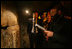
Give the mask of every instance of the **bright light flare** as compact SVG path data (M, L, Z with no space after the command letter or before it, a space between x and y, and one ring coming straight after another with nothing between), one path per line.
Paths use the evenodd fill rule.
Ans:
M29 11L28 10L25 11L28 15Z

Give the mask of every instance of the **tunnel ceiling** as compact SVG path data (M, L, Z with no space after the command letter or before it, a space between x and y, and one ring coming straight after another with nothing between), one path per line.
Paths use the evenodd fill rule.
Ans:
M41 9L39 10L43 9L41 10L45 9L48 9L53 6L59 4L57 3L61 3L63 7L68 8L70 8L71 4L71 1L4 1L3 1L5 5L6 3L6 6L15 7L16 5L18 9L26 8L30 8L32 10Z
M70 15L71 2L69 1L3 1L5 5L12 8L16 8L16 12L17 11L19 15L23 16L26 16L22 14L22 10L23 8L27 8L30 9L31 13L33 11L39 10L41 12L43 10L47 10L55 5L58 5L56 4L61 3L64 8L65 8L65 13L66 11L68 15L68 12ZM24 18L25 18L26 17L24 17Z

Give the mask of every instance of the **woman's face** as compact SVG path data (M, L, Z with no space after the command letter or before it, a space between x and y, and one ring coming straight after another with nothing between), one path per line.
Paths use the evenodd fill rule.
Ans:
M57 13L57 9L51 9L50 11L50 15L52 16L56 16L54 15Z

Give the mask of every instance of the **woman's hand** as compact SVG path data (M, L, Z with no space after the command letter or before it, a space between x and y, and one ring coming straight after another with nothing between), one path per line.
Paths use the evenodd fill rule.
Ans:
M46 35L47 34L48 37L52 37L53 36L53 32L51 31L44 31Z

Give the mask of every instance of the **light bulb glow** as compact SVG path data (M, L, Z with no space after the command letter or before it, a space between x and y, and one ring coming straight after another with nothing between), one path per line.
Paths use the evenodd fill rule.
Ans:
M29 11L28 10L25 11L28 15Z

